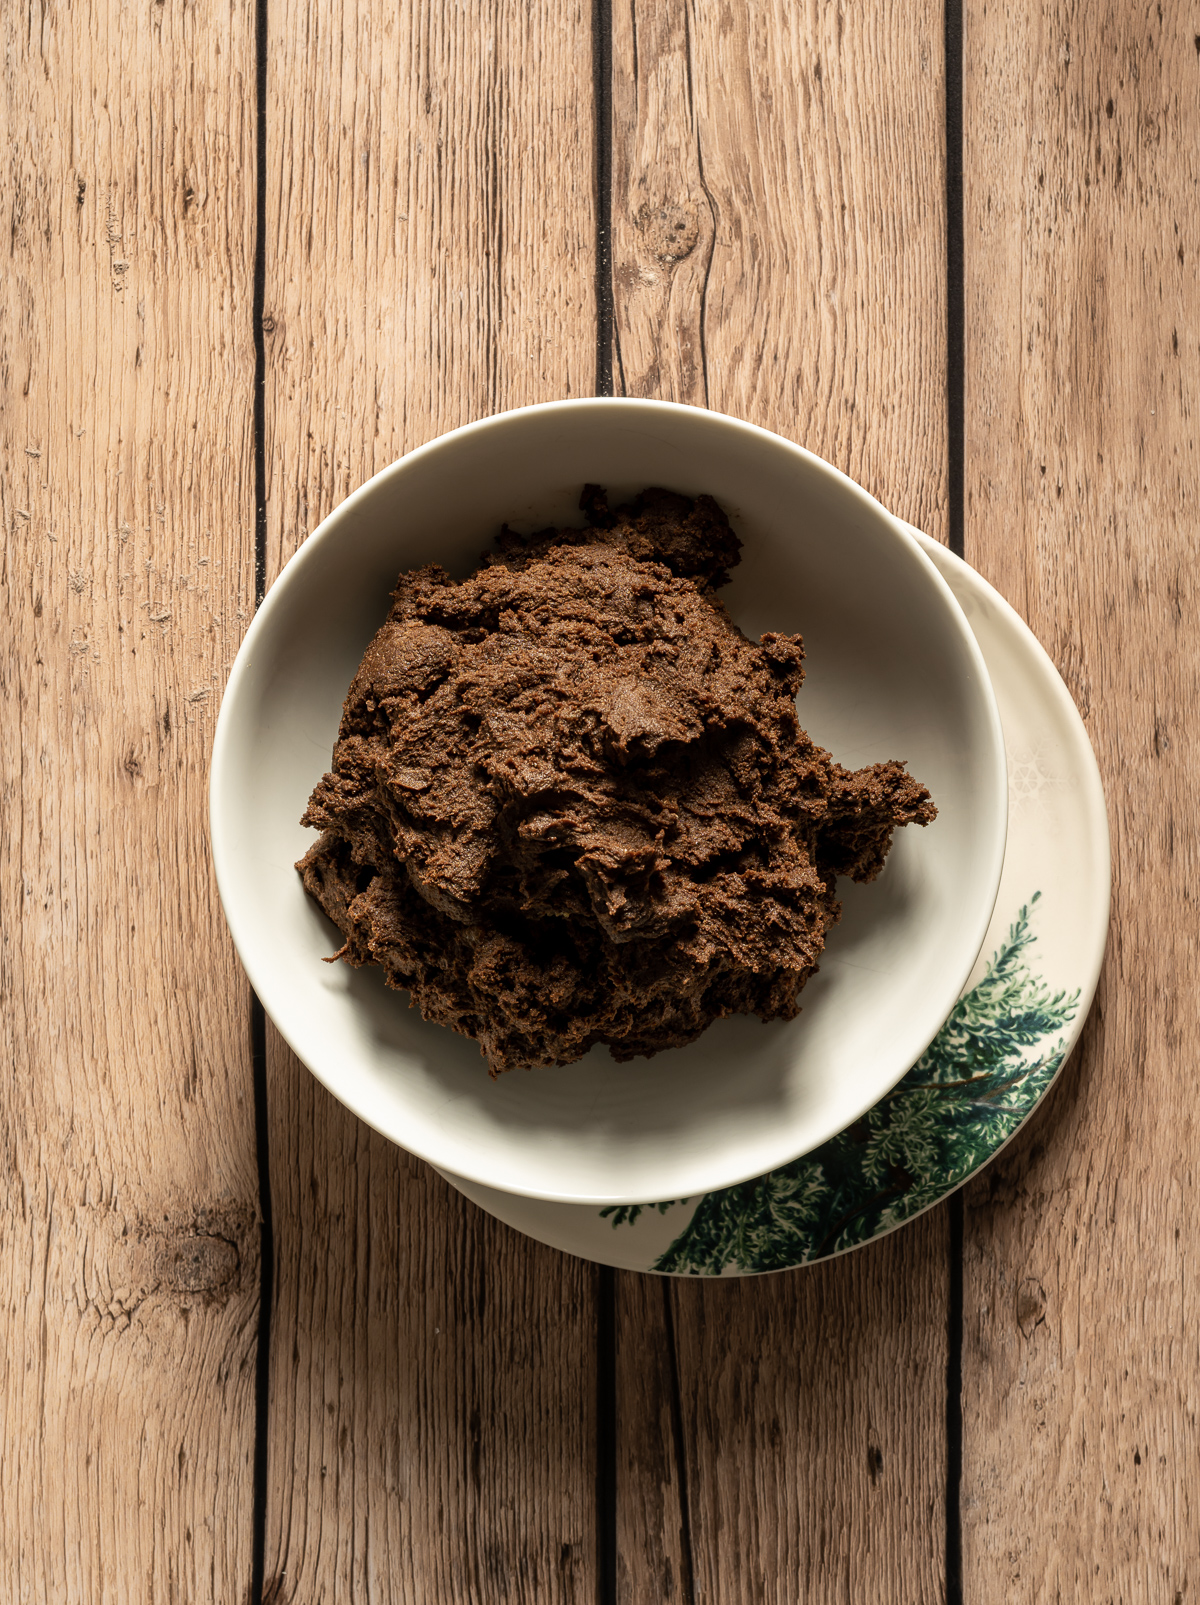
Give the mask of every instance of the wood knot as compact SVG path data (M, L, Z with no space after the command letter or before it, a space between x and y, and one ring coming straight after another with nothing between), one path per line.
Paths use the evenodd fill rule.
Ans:
M185 1294L215 1294L229 1287L236 1281L240 1267L240 1255L236 1243L216 1235L182 1233L169 1238L163 1246L160 1262L160 1278L169 1290Z
M1030 1276L1023 1279L1016 1293L1016 1319L1022 1334L1027 1340L1031 1338L1036 1327L1044 1323L1046 1315L1047 1299L1044 1288L1037 1278Z
M700 234L700 222L696 210L690 206L670 206L656 208L646 207L638 214L637 225L645 249L664 269L686 258L697 245Z

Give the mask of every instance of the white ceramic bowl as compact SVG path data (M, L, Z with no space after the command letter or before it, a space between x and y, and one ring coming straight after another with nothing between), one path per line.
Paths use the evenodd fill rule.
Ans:
M706 1192L763 1173L819 1145L861 1115L895 1084L933 1038L967 977L985 935L1001 872L1008 810L998 709L978 647L950 590L909 533L862 489L820 459L763 430L710 412L643 400L586 399L523 409L467 426L422 447L373 478L330 515L289 563L254 618L231 673L216 732L211 782L211 838L221 899L240 957L265 1008L297 1054L336 1096L380 1132L443 1169L503 1191L571 1202L637 1202ZM897 756L931 789L940 814L931 827L900 830L881 878L865 887L839 882L844 911L794 1022L723 1019L690 1046L620 1066L600 1047L573 1066L512 1072L492 1083L476 1043L424 1021L376 970L321 963L341 939L305 893L293 865L316 837L298 824L310 790L328 766L345 693L367 643L385 616L398 571L433 561L463 576L505 521L524 529L583 521L576 504L584 482L605 484L614 503L650 484L718 498L744 543L742 560L722 598L751 638L770 629L804 634L807 678L798 702L801 724L849 768Z

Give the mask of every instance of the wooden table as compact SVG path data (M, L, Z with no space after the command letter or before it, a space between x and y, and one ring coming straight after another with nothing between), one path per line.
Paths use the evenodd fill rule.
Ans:
M1192 1601L1200 1589L1200 1327L1196 1273L1196 803L1187 803L1200 658L1195 627L1200 496L1200 13L1173 0L947 0L946 14L889 0L453 0L14 0L4 7L3 487L2 1119L0 1597L5 1601L795 1602ZM1105 974L1078 1053L1030 1127L966 1192L878 1245L802 1273L708 1285L610 1273L539 1247L490 1220L327 1097L256 1011L218 909L206 837L207 762L225 678L258 596L329 508L385 463L458 423L527 402L610 391L708 405L780 431L840 465L900 515L960 549L1028 618L1076 696L1104 770L1115 843L1115 914Z

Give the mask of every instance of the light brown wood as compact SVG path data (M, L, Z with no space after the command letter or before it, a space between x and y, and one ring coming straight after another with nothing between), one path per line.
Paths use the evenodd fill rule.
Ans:
M1200 358L1200 56L1195 15L1176 5L1045 3L966 6L967 555L1024 613L1060 668L1084 715L1106 779L1114 838L1114 921L1104 980L1081 1047L1041 1118L969 1191L965 1235L963 1554L966 1600L1190 1600L1200 1582L1200 1444L1195 1395L1200 1349L1193 1247L1200 1229L1192 1062L1199 1023L1195 994L1194 723L1200 680L1195 638Z
M945 1210L941 1208L873 1247L801 1272L732 1281L652 1281L626 1273L618 1277L618 1535L622 1598L671 1601L934 1600L944 1598L946 1340L948 1251Z
M946 1237L943 1213L928 1217L865 1253L798 1273L713 1284L623 1275L619 1280L619 1561L622 1598L673 1601L771 1600L935 1600L944 1596L944 1358L933 1322L945 1319Z
M704 340L705 288L713 257L715 210L705 185L692 81L686 2L637 6L636 0L618 0L613 8L612 143L612 279L617 311L614 327L614 370L617 393L706 406L707 392Z
M590 12L580 4L370 8L296 1L272 7L268 114L267 377L268 552L272 574L327 511L373 472L440 432L506 407L593 391L596 345ZM268 1600L592 1600L595 1590L595 1272L499 1227L428 1170L370 1133L317 1086L272 1032L268 1043L272 1189L278 1267L271 1347L272 1387L266 1554Z
M668 1605L695 1600L691 1494L687 1485L693 1455L685 1441L675 1328L675 1294L667 1279L627 1273L616 1277L617 1389L616 1436L617 1542L617 1593L620 1600L654 1599Z
M700 9L687 0L651 6L615 0L613 57L613 274L617 304L614 369L629 392L708 405L770 427L836 463L899 514L942 539L946 515L944 106L941 17L900 3L836 9L817 2Z
M253 195L244 174L253 143L254 17L244 9L84 4L2 9L6 266L0 291L0 510L4 526L0 871L0 1016L5 1068L0 1106L5 1155L0 1246L0 1597L14 1601L242 1600L250 1584L259 1237L248 997L221 919L206 846L206 776L214 719L229 665L253 605Z
M277 1042L271 1057L272 1177L279 1276L273 1330L266 1600L312 1600L590 1600L594 1591L594 1269L527 1240L478 1211L425 1164L400 1152L344 1111Z
M272 8L268 108L267 277L268 573L272 576L327 512L373 473L429 439L478 417L530 403L593 392L595 377L594 211L590 12L577 0L562 6L502 0L484 14L477 6L429 6L414 0L380 10L288 0Z
M0 576L7 629L0 647L0 979L5 1157L0 1255L0 1598L37 1603L250 1598L260 1237L247 991L220 918L206 848L205 787L215 708L253 603L255 12L82 0L76 6L3 8L6 270L0 293ZM1189 1096L1196 930L1192 820L1200 345L1198 24L1174 3L971 0L965 8L967 554L1029 618L1081 704L1109 785L1116 854L1115 924L1108 969L1080 1050L1044 1112L966 1195L962 1514L963 1599L1189 1601L1199 1582L1195 1121ZM591 7L497 0L491 7L272 0L268 100L266 387L269 576L344 494L401 452L475 415L593 388L596 328ZM714 406L776 429L832 459L907 519L947 534L943 19L891 0L717 7L613 0L613 249L617 388ZM510 1234L344 1112L269 1035L270 1174L278 1261L272 1315L265 1599L593 1601L597 1595L597 1272ZM715 1285L617 1277L617 1586L627 1601L936 1601L945 1597L948 1226L944 1210L845 1260L794 1275Z
M616 373L631 392L707 404L778 431L837 463L903 516L944 538L947 476L945 308L944 116L940 17L905 6L831 9L822 5L700 8L681 1L651 8L620 0L614 8L614 252ZM678 1283L665 1293L631 1275L618 1279L618 1520L622 1598L689 1601L921 1601L944 1595L948 1223L941 1210L880 1245L800 1274L727 1284Z

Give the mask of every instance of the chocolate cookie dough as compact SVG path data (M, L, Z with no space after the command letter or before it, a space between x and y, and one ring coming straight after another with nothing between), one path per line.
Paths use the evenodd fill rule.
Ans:
M738 560L739 543L717 503L652 488L613 513L599 487L587 486L581 502L590 526L521 537L506 529L474 575L457 584L436 566L401 574L388 618L371 643L347 695L331 770L314 790L302 822L324 832L298 865L306 887L346 938L335 959L382 966L389 986L407 990L424 1017L477 1039L493 1076L512 1067L570 1063L601 1042L621 1061L693 1041L713 1020L732 1013L791 1019L838 913L836 876L867 882L882 868L895 826L934 818L930 794L895 760L851 773L811 742L798 724L794 700L803 678L801 637L770 633L754 644L740 632L714 594Z

